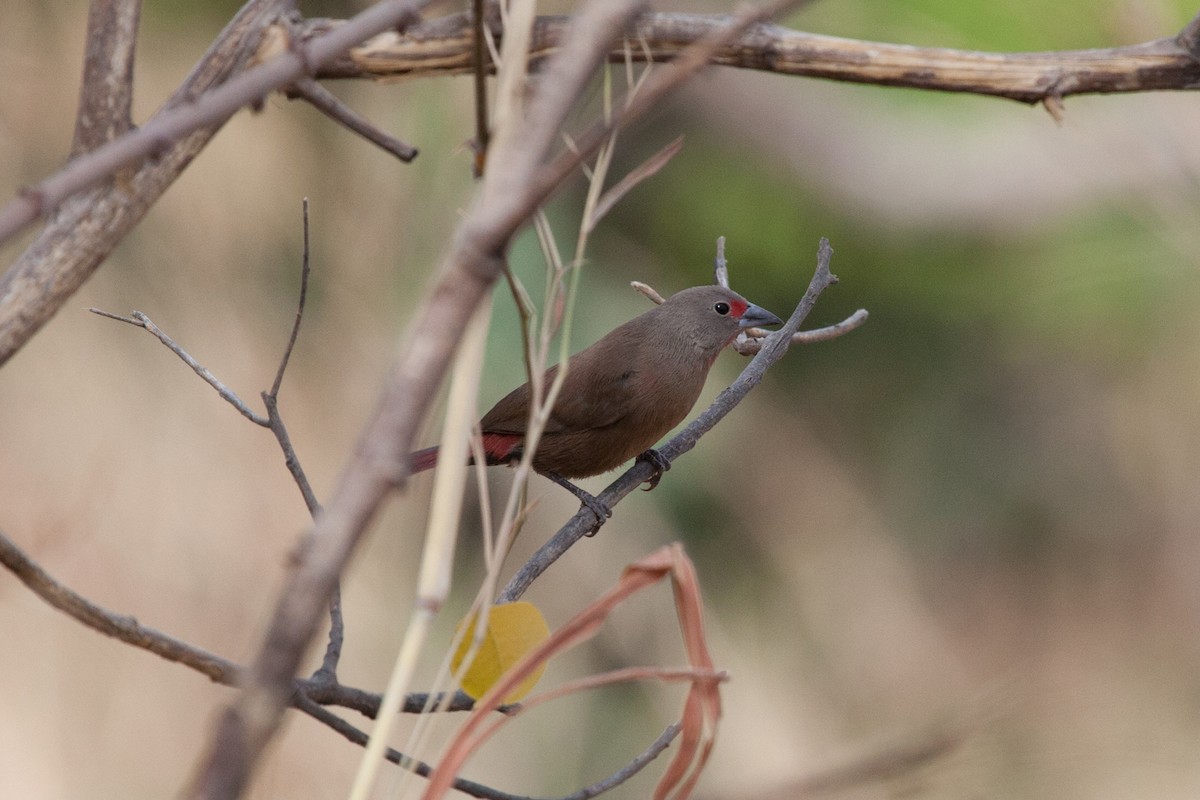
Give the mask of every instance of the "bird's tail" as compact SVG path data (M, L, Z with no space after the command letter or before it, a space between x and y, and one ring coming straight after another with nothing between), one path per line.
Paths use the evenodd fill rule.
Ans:
M522 435L516 434L483 433L482 440L487 465L508 464L521 457ZM414 474L434 468L438 463L439 447L434 446L410 453L410 472ZM474 464L474 460L468 455L467 464Z
M410 454L410 469L413 474L431 469L436 466L438 457L438 446L433 446Z

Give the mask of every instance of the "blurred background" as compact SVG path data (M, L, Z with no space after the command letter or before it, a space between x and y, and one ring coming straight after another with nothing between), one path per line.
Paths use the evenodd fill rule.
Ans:
M715 660L732 674L715 758L700 786L701 798L1190 798L1200 795L1200 359L1200 108L1193 93L1068 98L1061 125L1043 110L994 99L872 88L714 68L622 138L616 176L682 133L683 153L615 210L591 240L572 341L582 346L649 306L626 285L640 279L666 293L710 280L715 238L725 235L735 289L786 317L811 277L819 236L830 238L841 283L822 296L810 328L869 308L869 324L841 340L797 349L650 494L631 495L598 537L580 543L529 594L555 626L612 583L625 563L679 539L700 569ZM261 114L239 113L52 324L0 371L0 527L54 575L101 605L240 662L254 653L306 512L270 434L249 424L145 332L88 314L87 307L146 313L253 406L270 382L295 309L301 247L301 197L311 198L313 274L307 318L280 399L294 442L320 498L328 495L470 192L471 85L468 77L331 86L355 108L422 151L404 166L304 106L274 96ZM0 797L150 798L178 793L230 692L185 669L102 637L55 612L4 573L0 595ZM1015 51L1114 46L1174 35L1197 10L1185 0L987 3L976 0L839 1L814 4L784 22L812 32L933 46ZM680 687L639 686L576 697L522 717L468 766L466 776L521 795L560 796L609 774L646 746L679 712ZM87 12L83 0L8 3L0 40L0 189L6 196L60 167L70 144ZM389 506L345 578L348 645L340 674L348 684L381 690L410 610L430 479ZM136 118L143 121L181 80L238 4L155 0L146 4L138 55ZM249 792L256 798L344 796L361 751L294 713ZM665 587L620 610L595 641L551 666L542 686L617 666L684 661ZM524 378L513 302L500 288L480 406L487 407ZM481 576L477 513L467 513L455 590L422 671L426 681ZM511 559L516 566L575 510L571 497L535 478L536 508ZM549 209L565 251L571 249L582 201L582 180ZM528 234L513 249L513 268L535 286L543 268ZM733 379L745 362L730 352L715 367L705 400ZM611 795L646 797L662 765ZM877 756L893 766L882 778L854 767ZM354 8L328 2L305 12L346 16ZM33 235L0 251L6 269ZM507 489L509 473L492 469L493 496Z

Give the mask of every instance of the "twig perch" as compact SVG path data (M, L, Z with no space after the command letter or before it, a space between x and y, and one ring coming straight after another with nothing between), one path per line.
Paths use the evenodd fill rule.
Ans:
M431 293L411 325L410 334L381 395L375 416L365 424L355 453L324 510L301 544L297 566L279 597L274 614L239 700L222 716L190 797L236 797L246 785L253 765L278 726L299 661L316 628L323 607L350 555L389 492L404 481L408 467L407 455L468 318L502 272L504 251L513 235L583 159L591 156L611 127L633 120L706 63L707 53L759 20L764 11L752 9L739 15L722 34L704 42L691 56L651 76L622 115L579 141L579 149L541 168L576 97L607 52L609 32L623 28L629 17L615 17L604 25L576 26L574 36L547 64L518 134L494 138L478 196L461 222L452 246L435 279ZM434 338L424 332L435 328L447 333Z
M861 326L867 321L869 314L866 309L859 309L843 321L817 329L793 333L791 340L791 344L808 344L822 342L837 338ZM741 355L749 356L758 353L764 340L774 333L756 328L752 328L739 335L731 347ZM724 246L725 240L723 236L718 238L714 272L716 282L729 289L728 266L724 256ZM639 281L632 281L630 285L633 289L660 306L665 300L659 292L647 284Z
M757 354L732 384L718 395L709 408L672 439L657 449L663 457L672 462L695 446L699 439L727 414L760 382L767 369L784 355L800 325L810 312L822 292L838 280L828 269L833 252L827 240L822 238L819 246L817 268L807 290L793 313L781 329L764 340ZM498 603L511 602L519 598L538 576L594 527L595 521L590 511L582 509L535 553L513 577L496 598ZM645 462L637 462L597 496L599 500L611 508L652 476L655 467Z

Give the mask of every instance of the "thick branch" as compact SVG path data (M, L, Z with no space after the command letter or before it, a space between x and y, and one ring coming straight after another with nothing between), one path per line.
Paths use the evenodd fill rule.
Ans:
M94 188L76 194L57 208L50 223L0 280L0 366L7 361L85 281L215 133L217 125L192 131L188 136L161 150L156 161L143 163L123 181L97 184L126 162L117 163L97 174L86 184ZM256 0L247 4L225 29L190 76L167 104L181 105L242 69L254 54L261 33L287 5L286 0ZM35 188L0 209L0 228L13 232L39 216L48 213L71 192L57 195ZM129 133L74 159L60 174L70 174L126 139ZM0 231L0 242L8 235Z
M83 75L73 143L71 153L73 157L93 149L126 132L132 126L133 65L141 0L93 0L89 12Z
M760 24L712 57L712 64L851 82L999 96L1030 103L1076 94L1191 89L1200 88L1200 58L1187 48L1197 48L1194 26L1178 36L1125 47L1031 53L994 53L860 41L793 30L771 24ZM465 73L472 70L470 19L464 14L430 21L401 35L382 34L320 70L318 78L376 78ZM624 63L626 59L664 61L676 57L682 49L727 24L723 16L653 11L640 16L631 39L639 44L628 51L618 45L609 54L610 63ZM563 16L540 17L535 25L531 58L542 58L559 46L570 18ZM309 36L337 25L337 21L313 19L303 25Z
M79 156L58 172L0 208L0 242L39 217L54 211L54 219L0 280L0 366L17 351L85 281L232 114L247 103L255 103L273 89L290 84L333 57L375 33L411 19L428 0L390 0L374 5L330 35L283 53L239 76L259 54L263 31L291 4L286 0L253 0L234 18L198 66L161 111L141 127ZM104 183L111 174L128 165L132 170L128 180Z

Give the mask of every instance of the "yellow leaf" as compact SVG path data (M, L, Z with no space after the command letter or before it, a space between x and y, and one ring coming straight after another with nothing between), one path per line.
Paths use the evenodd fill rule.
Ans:
M461 685L464 692L474 699L478 699L490 689L504 673L527 653L549 637L549 628L541 612L531 603L523 601L492 606L488 613L487 628L472 663L461 676ZM452 668L457 674L471 646L475 617L473 613L459 623L458 630L465 633L452 661ZM546 668L543 663L502 700L506 703L517 702L531 692Z

